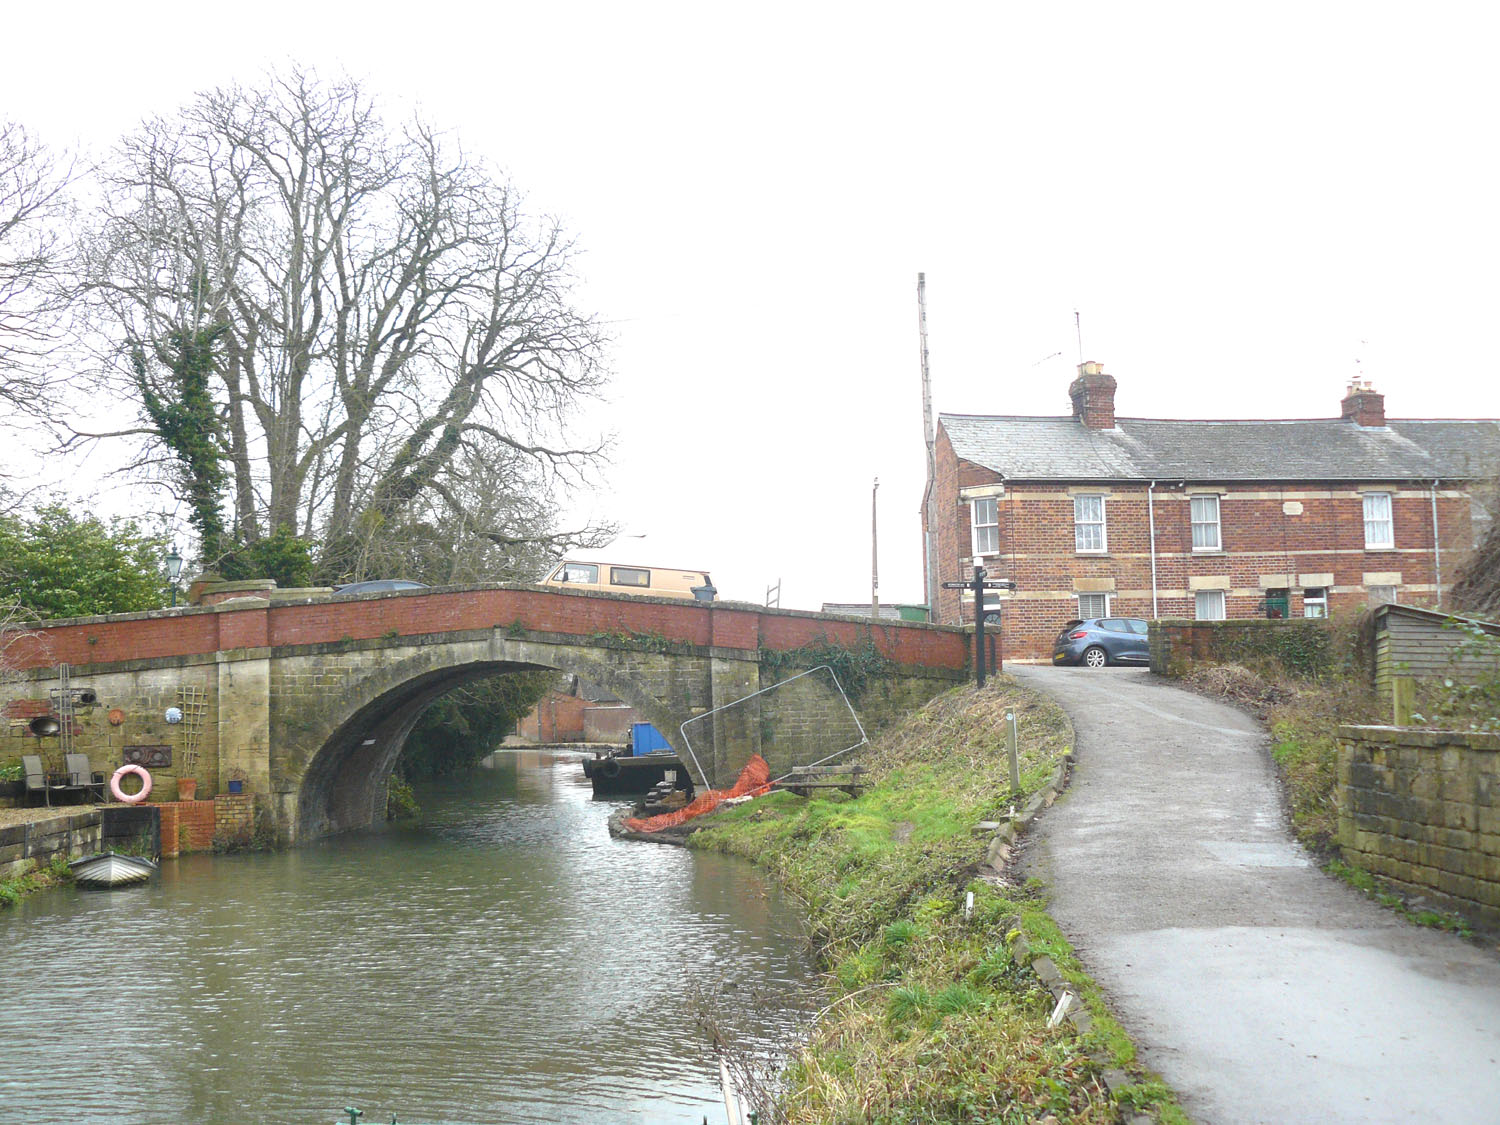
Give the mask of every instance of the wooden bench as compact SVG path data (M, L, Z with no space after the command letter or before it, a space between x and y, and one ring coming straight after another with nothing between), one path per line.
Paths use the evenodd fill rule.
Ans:
M784 777L772 782L773 789L782 789L803 797L809 796L811 791L817 789L838 789L856 798L865 787L863 779L866 770L860 765L848 766L818 766L796 767Z

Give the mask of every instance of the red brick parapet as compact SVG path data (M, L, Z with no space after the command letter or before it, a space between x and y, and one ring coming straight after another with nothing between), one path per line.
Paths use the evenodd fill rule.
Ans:
M523 587L478 586L399 591L357 599L315 595L290 603L247 597L214 605L41 623L13 641L6 655L18 669L206 656L219 652L511 628L580 637L641 635L706 648L754 653L759 647L788 650L825 642L855 647L868 638L894 664L962 671L968 658L962 631L918 623L882 622L875 626L821 614L764 608L743 603L703 603Z

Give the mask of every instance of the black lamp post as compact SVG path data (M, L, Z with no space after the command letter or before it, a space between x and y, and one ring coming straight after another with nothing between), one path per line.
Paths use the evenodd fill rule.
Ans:
M164 560L171 585L171 606L176 607L177 585L184 559L177 552L174 544L170 549Z

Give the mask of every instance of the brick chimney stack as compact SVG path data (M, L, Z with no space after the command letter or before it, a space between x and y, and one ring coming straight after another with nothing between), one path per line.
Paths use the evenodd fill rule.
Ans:
M1093 429L1115 429L1115 411L1114 398L1117 382L1113 377L1104 373L1101 364L1088 360L1078 366L1078 375L1069 388L1074 417L1082 422L1085 427Z
M1370 381L1355 379L1351 382L1341 405L1343 419L1350 420L1363 427L1381 427L1385 426L1384 396L1374 390Z

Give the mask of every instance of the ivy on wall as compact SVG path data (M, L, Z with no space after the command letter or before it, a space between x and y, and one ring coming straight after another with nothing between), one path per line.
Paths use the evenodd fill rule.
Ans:
M829 666L851 701L856 701L866 693L873 681L887 676L893 665L879 650L867 634L854 648L831 642L825 637L792 650L776 650L761 648L759 654L763 682L776 683L799 672L823 665Z
M1163 662L1153 657L1153 669L1169 675L1185 675L1197 664L1236 664L1304 679L1316 679L1333 674L1348 674L1359 662L1358 621L1344 624L1326 619L1257 620L1219 621L1168 621L1154 627L1163 630Z

